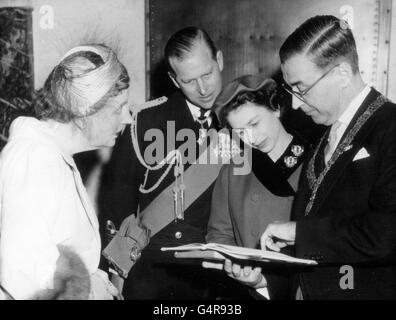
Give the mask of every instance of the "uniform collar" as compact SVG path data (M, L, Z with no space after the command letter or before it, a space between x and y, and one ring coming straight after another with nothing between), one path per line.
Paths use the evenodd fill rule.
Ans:
M192 115L194 120L198 119L201 115L201 108L191 103L190 101L186 100L187 105ZM211 111L212 110L207 110L204 115L207 117L208 117L208 125L210 126L212 120Z

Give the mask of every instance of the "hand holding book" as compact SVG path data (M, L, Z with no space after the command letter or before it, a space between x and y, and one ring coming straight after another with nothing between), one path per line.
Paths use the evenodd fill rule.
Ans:
M175 251L175 258L197 259L202 260L203 267L213 269L224 270L228 276L248 286L255 288L257 292L266 298L270 299L265 276L261 273L262 269L258 264L265 263L282 263L304 265L316 265L317 261L296 258L277 252L240 247L215 243L209 243L205 244L199 243L194 243L175 247L169 247L161 248L162 251Z

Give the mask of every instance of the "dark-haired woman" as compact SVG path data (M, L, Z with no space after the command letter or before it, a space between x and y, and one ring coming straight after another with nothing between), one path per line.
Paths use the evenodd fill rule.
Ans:
M233 164L223 166L216 183L212 197L212 203L210 219L208 225L207 242L211 242L255 248L260 248L260 237L268 224L276 220L290 221L291 206L298 183L301 167L308 146L305 140L283 126L281 119L283 102L276 83L272 80L258 76L244 76L233 81L225 87L215 102L215 111L219 118L221 124L245 133L242 138L247 146L251 148L252 155L251 172L246 175L238 175ZM242 278L232 274L230 275L244 283L250 283L252 287L262 287L265 279L261 274L261 268L248 269L240 270ZM285 285L269 286L269 294L271 298L287 298L288 292ZM278 282L283 280L286 285L288 279L281 274L274 276ZM266 270L273 275L277 275L277 270Z
M80 152L114 145L116 137L131 120L127 105L129 81L127 72L112 50L102 45L90 45L72 48L53 70L47 79L35 107L37 118L19 117L11 124L9 141L1 153L0 163L0 283L3 294L16 299L54 298L77 299L112 299L118 291L111 285L106 273L98 269L101 247L97 217L89 200L72 156Z

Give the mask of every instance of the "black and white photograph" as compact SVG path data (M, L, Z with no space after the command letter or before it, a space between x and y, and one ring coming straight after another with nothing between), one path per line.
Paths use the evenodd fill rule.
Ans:
M258 310L273 301L314 300L396 300L396 0L0 0L0 300L112 300L135 301L131 306L142 309L153 319L210 318L250 319L249 306Z

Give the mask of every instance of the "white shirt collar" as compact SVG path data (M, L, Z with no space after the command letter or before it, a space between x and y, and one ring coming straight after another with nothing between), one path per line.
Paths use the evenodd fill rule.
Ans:
M342 123L344 126L348 126L349 124L352 120L357 111L362 104L363 102L370 92L371 89L367 84L362 91L353 99L347 108L342 114L339 118L338 121Z
M365 99L370 92L371 89L367 84L364 89L353 99L347 108L342 114L339 118L337 122L339 122L338 128L336 130L336 138L333 145L334 146L330 154L326 156L330 158L330 157L334 151L336 146L338 145L348 126Z
M195 121L196 121L196 119L200 117L200 110L201 108L194 105L190 102L191 101L186 100L187 105ZM205 116L208 117L211 111L212 110L208 110L205 112ZM208 119L208 125L210 126L212 120L211 115Z

